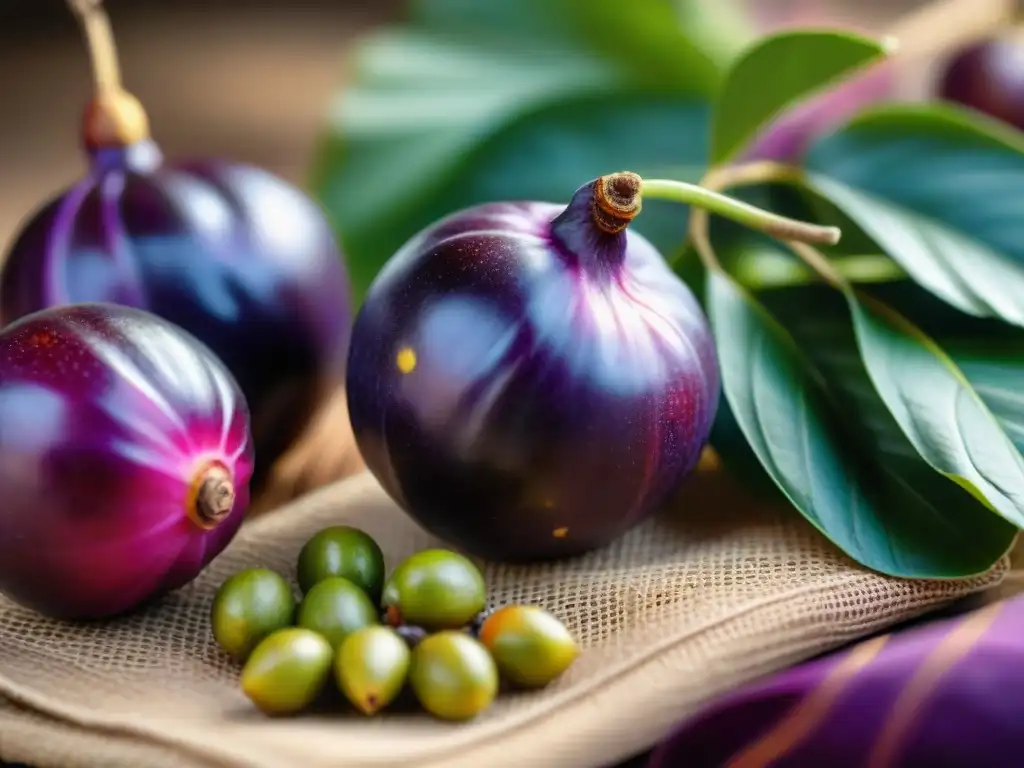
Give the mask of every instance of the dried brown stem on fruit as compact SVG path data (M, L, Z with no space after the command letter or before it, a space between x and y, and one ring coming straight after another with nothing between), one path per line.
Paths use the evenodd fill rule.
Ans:
M639 175L628 171L610 174L597 179L594 184L594 195L593 218L597 227L606 233L613 234L623 231L639 213L642 206L641 198L642 180Z
M190 515L197 524L204 528L213 528L225 519L233 510L235 499L235 489L230 472L223 466L216 464L203 471L198 479L193 503L191 504Z

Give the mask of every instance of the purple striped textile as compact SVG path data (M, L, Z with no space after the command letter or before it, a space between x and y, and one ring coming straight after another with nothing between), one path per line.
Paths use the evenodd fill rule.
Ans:
M652 753L648 768L1019 768L1024 766L1024 595L988 605L965 614L871 638L852 647L794 667L724 697L687 722Z

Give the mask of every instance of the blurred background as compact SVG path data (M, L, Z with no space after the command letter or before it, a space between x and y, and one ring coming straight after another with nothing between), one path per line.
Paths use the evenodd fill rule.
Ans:
M258 164L295 182L304 182L314 141L322 127L332 93L344 84L348 47L356 36L403 13L404 2L392 0L108 0L107 5L117 38L126 85L148 108L155 136L169 155L223 155ZM21 218L58 187L74 179L84 168L78 142L79 111L90 92L89 60L73 18L61 0L1 0L0 15L0 102L6 106L0 125L0 239L6 244ZM922 3L918 0L752 0L754 13L768 25L783 24L794 18L842 21L873 30ZM711 5L730 0L704 0Z
M156 140L168 156L221 156L257 165L305 187L314 150L325 127L333 96L345 87L353 42L375 27L402 18L407 3L398 0L106 0L116 36L125 86L145 104ZM85 165L79 142L80 114L92 90L89 57L74 18L62 0L0 0L0 101L5 107L0 127L0 242L5 249L21 220L47 198L82 174ZM851 26L865 32L889 30L894 21L931 3L920 0L690 0L709 7L732 3L749 15L761 31L791 25ZM901 88L911 93L927 80L927 56L914 73L901 73ZM992 9L999 0L975 0L977 9ZM398 169L396 185L404 184L403 169Z

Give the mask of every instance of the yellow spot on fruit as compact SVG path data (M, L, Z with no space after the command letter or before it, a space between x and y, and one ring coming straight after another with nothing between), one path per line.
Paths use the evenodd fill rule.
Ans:
M416 368L417 360L414 350L409 347L403 347L398 352L396 358L396 363L398 368L403 374L407 374L411 372Z
M560 527L555 529L552 533L553 537L558 538L565 538L568 534L568 527Z

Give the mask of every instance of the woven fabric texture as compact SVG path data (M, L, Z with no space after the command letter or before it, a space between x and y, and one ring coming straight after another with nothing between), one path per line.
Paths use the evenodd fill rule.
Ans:
M735 685L914 616L959 597L998 586L1006 571L1005 562L984 576L960 581L926 582L886 578L853 565L788 508L750 500L715 469L699 471L668 510L605 549L571 561L529 567L485 566L492 605L511 602L542 604L564 619L585 649L568 674L544 691L502 696L492 709L470 724L442 724L412 710L368 719L333 711L273 720L257 714L238 689L238 670L213 643L207 618L216 586L238 569L262 564L294 577L294 563L303 541L324 526L344 522L364 528L379 540L391 565L414 551L438 543L401 512L366 472L328 486L246 524L236 541L195 583L132 616L110 622L72 625L45 620L0 598L0 759L45 768L167 768L180 766L265 768L397 766L466 768L606 766L652 745L697 705Z

